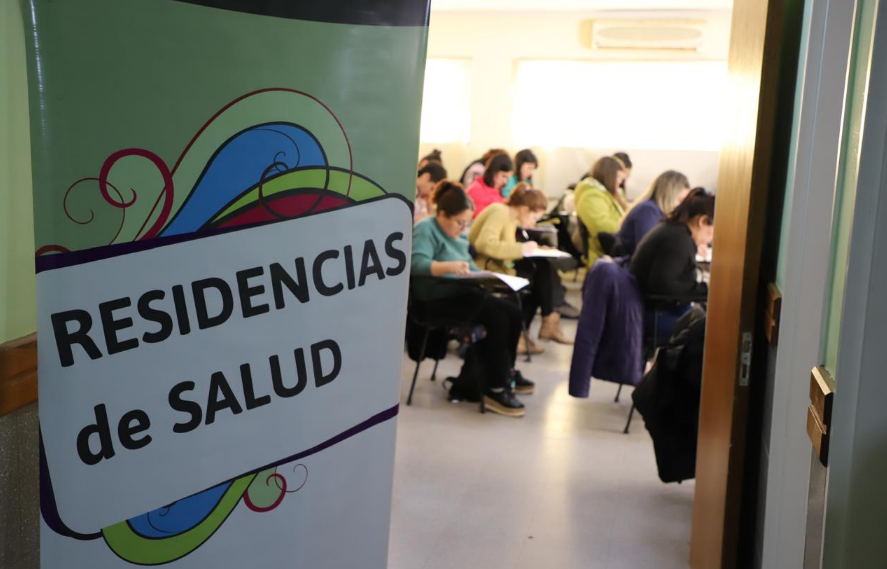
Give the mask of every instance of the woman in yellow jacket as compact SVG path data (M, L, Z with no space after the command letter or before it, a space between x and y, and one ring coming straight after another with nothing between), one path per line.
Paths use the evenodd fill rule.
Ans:
M529 298L524 303L525 322L528 328L537 310L541 309L543 321L539 336L543 340L552 340L566 344L572 344L571 340L565 337L560 326L560 315L554 310L553 301L557 272L548 258L526 259L539 247L534 241L518 242L516 237L518 228L532 228L547 209L548 199L542 191L532 189L525 183L520 183L512 190L507 204L491 204L474 220L469 236L469 241L476 251L476 263L480 269L519 275L531 281ZM540 353L543 349L527 338L522 338L518 348L520 352Z
M625 172L621 163L613 157L603 157L596 162L592 169L591 175L587 177L578 184L574 192L576 213L588 232L588 245L587 262L590 268L603 253L598 237L600 232L613 233L618 231L625 212L617 200L616 193L621 184L625 179Z

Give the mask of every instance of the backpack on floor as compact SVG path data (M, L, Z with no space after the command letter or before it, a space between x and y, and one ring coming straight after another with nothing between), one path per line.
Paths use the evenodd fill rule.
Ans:
M484 371L483 366L478 356L476 347L471 343L464 348L464 361L458 377L449 377L444 381L450 384L448 392L448 397L451 402L457 402L461 401L472 402L479 402Z
M447 344L450 337L448 331L441 328L436 328L431 330L429 334L424 356L425 359L440 360L446 356L447 350ZM423 338L426 329L411 320L407 320L407 349L409 358L414 361L418 361L420 356Z

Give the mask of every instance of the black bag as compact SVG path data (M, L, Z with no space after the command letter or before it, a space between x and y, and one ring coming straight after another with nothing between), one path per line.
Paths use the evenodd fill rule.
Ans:
M476 347L472 344L468 344L464 350L464 361L458 377L449 377L444 381L450 384L448 393L448 397L451 402L457 402L461 401L472 402L479 402L480 400L484 370L482 363L478 357Z
M425 353L425 358L436 360L440 360L445 357L447 350L447 344L449 340L449 335L446 330L439 328L431 329L426 346ZM407 324L407 349L410 360L418 362L420 356L423 338L426 328L415 323L412 319L408 319Z
M642 416L653 441L659 477L666 484L695 478L697 441L705 326L705 316L694 310L679 319L668 346L660 350L653 367L633 393L632 398L638 411Z
M558 249L569 254L575 259L581 261L583 255L573 242L569 227L570 225L570 216L562 213L552 212L542 218L538 223L540 224L548 222L555 227L557 234L557 243Z

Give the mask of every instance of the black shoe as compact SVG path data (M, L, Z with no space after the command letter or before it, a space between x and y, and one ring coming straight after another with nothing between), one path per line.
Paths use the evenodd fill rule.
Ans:
M488 391L484 396L484 405L486 410L509 417L522 417L525 413L524 405L515 397L513 391L508 387L499 392Z
M467 388L460 382L456 380L458 378L448 377L441 383L448 392L448 401L453 403L464 402L470 402L475 403L480 402L480 396L476 389Z
M522 395L528 395L533 394L535 390L535 386L534 382L524 378L519 370L514 370L512 384L514 393Z
M580 314L580 310L567 302L564 302L555 309L560 314L562 318L573 319L578 319Z

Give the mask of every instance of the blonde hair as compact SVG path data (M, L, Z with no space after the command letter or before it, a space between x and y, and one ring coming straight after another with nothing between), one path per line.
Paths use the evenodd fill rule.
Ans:
M683 190L689 190L690 186L688 178L683 174L673 170L669 170L659 175L651 185L647 191L634 202L632 209L638 205L649 200L655 201L665 216L670 215L673 210L681 203L680 195Z

